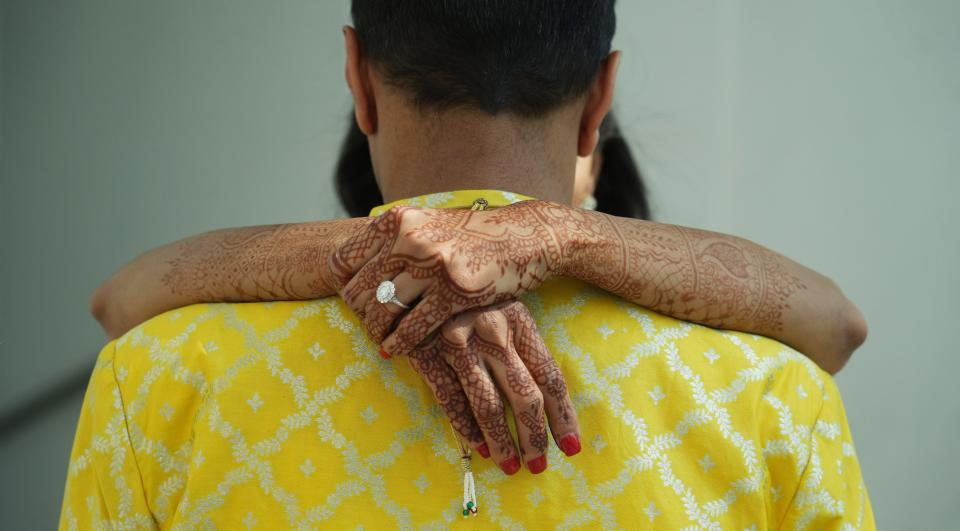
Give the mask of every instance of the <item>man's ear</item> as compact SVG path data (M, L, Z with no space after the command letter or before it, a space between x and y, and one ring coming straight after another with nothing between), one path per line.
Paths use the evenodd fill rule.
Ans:
M354 28L346 25L343 29L346 53L345 79L353 98L356 121L360 130L367 135L375 134L377 127L377 111L370 71L371 66L363 51Z
M581 118L578 145L578 155L582 157L588 156L594 152L599 141L599 128L604 118L609 111L612 104L616 78L621 53L615 50L602 63L596 79L589 90Z

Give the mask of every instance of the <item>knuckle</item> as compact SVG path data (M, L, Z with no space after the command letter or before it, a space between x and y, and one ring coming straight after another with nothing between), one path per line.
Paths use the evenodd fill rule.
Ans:
M409 249L411 253L416 256L425 257L430 256L438 264L443 265L445 262L445 257L439 252L439 245L432 241L419 235L408 232L401 236L405 247Z
M502 401L498 398L486 399L481 400L479 405L475 408L475 414L478 421L488 423L495 421L502 421L505 411Z
M487 309L479 312L477 316L477 320L478 326L491 329L496 329L497 325L498 325L497 312L492 310Z
M390 212L394 223L404 226L418 225L425 216L425 214L422 208L406 205L399 205L391 208L388 212Z
M396 344L395 348L407 350L411 349L416 345L423 343L429 335L427 330L414 321L403 319L397 326L393 335Z
M394 333L391 337L391 343L389 346L389 353L396 356L408 356L414 349L413 345L406 341L406 340L400 333Z
M378 216L370 228L375 231L384 234L388 234L393 233L400 224L405 207L399 205L392 207Z
M533 376L538 385L543 386L548 386L566 384L562 373L559 367L553 359L552 359L539 369Z
M460 323L452 320L447 320L441 327L441 331L443 338L450 348L445 353L452 356L461 355L459 349L467 345L471 335L471 331L468 327L460 325Z
M477 317L475 324L477 335L489 343L496 345L499 350L506 351L508 336L507 329L500 313L493 311L483 311Z
M451 263L446 266L453 281L464 290L471 294L470 307L490 306L499 301L495 300L504 292L500 291L510 287L499 287L495 284L502 277L499 271L492 272L486 269L474 270L467 269L462 263Z
M507 317L513 320L522 320L525 307L518 300L511 300L501 304L499 308Z
M529 394L521 398L518 402L518 409L525 411L543 411L543 397L541 392L536 387L532 387Z
M350 287L344 289L344 291L341 296L345 305L357 315L361 316L369 314L368 310L368 306L366 302L362 302L358 299L358 295L351 292ZM363 317L361 320L365 320Z
M385 338L385 331L373 324L373 328L368 327L368 332L372 341L379 344L383 342ZM391 353L394 354L399 354L397 353Z
M380 216L380 219L386 222L394 221L399 219L402 215L404 211L409 208L402 205L395 205L389 209Z
M350 286L349 286L344 289L344 292L342 298L348 307L357 314L366 313L366 303L360 301L358 292Z

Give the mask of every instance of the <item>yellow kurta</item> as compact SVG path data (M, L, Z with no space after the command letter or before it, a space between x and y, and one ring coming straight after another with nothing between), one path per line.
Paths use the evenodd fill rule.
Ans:
M570 459L551 446L545 474L505 476L493 462L474 456L479 515L462 518L462 478L453 434L430 392L404 359L382 360L350 310L336 297L307 302L196 305L157 316L103 348L92 376L76 434L61 517L61 528L284 529L288 528L381 529L403 528L768 529L875 528L839 391L832 379L799 353L773 340L747 334L719 331L664 317L570 279L554 279L524 298L566 378L581 422L583 451ZM496 207L522 197L495 191L465 191L414 198L405 203L433 207L464 207L480 196Z

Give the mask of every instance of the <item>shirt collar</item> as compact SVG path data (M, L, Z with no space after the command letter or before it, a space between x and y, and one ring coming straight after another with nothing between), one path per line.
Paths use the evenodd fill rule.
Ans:
M500 190L480 189L478 190L459 190L447 192L429 194L398 200L373 208L370 213L371 216L377 216L395 206L401 205L428 208L470 208L477 199L485 199L489 207L500 207L523 201L535 199L528 196Z

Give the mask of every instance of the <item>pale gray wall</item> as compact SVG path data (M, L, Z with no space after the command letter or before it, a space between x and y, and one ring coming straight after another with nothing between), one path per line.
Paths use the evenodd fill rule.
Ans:
M950 527L960 502L953 451L960 436L960 401L954 381L960 362L947 335L960 317L960 245L955 203L960 189L960 3L949 1L652 1L620 0L618 47L624 51L618 94L619 113L650 182L658 219L739 234L766 244L833 277L864 311L871 327L870 339L839 378L879 523L885 528L941 529ZM77 366L89 365L104 338L86 312L88 294L118 265L146 248L199 231L222 226L332 217L337 214L328 177L350 102L342 82L339 26L347 21L347 2L223 0L218 1L0 0L0 231L5 304L0 305L0 413ZM55 522L77 406L71 401L0 445L0 528L47 528Z
M348 22L347 3L323 1L162 0L2 0L0 99L0 233L4 303L0 305L0 413L80 367L90 367L105 338L86 310L90 293L115 267L146 249L203 230L220 227L325 218L337 215L330 179L331 168L351 104L342 82L341 24ZM0 529L51 529L56 523L78 404L64 405L14 438L0 441Z

